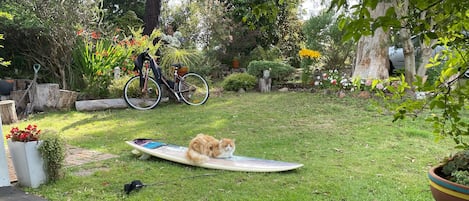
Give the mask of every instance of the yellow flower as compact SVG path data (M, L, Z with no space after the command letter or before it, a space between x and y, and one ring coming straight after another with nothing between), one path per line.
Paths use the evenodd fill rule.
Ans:
M299 56L302 58L306 58L308 57L312 59L315 58L319 58L321 56L320 52L308 49L301 49L299 52Z

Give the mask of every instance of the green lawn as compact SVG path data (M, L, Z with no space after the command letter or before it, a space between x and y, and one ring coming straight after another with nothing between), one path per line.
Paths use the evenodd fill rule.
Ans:
M62 112L38 114L19 124L20 128L33 122L43 129L50 128L61 131L70 145L118 155L118 158L66 169L66 177L56 183L44 185L37 189L23 189L51 200L133 200L137 201L148 200L310 200L376 201L397 200L427 201L432 199L426 174L428 169L449 153L447 141L435 143L429 126L421 119L391 123L392 117L378 114L368 101L349 97L342 99L318 94L289 92L285 93L250 93L238 94L226 93L218 97L211 97L204 106L190 106L172 103L165 103L150 111L140 111L129 109L92 112ZM187 166L153 158L146 161L139 160L130 153L131 149L123 141L141 137L158 139L172 144L187 145L192 137L199 133L211 134L218 138L224 137L236 139L236 155L240 155L293 162L303 163L304 167L294 171L279 173L250 173L213 170ZM123 185L137 179L151 185L128 196L123 194ZM98 170L89 176L77 176L73 173L85 170ZM216 174L211 176L181 179L204 174ZM12 126L3 126L3 131L8 132Z

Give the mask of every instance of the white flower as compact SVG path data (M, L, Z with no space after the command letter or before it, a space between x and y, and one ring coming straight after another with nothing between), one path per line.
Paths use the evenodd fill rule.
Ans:
M382 83L378 83L376 86L377 89L382 90L384 87Z

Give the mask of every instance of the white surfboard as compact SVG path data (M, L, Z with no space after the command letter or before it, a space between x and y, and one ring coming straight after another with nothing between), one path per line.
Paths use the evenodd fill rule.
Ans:
M293 170L302 167L304 164L286 162L241 156L235 156L228 158L221 159L215 158L211 158L203 164L195 164L186 159L185 154L187 147L185 147L163 143L145 139L137 139L132 141L126 141L127 144L140 152L153 156L167 160L188 165L197 166L207 168L235 171L252 172L277 172Z

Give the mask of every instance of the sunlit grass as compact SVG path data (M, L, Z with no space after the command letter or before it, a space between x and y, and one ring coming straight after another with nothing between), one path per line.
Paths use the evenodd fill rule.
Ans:
M35 115L27 121L19 123L20 127L35 122L40 128L52 128L61 132L71 145L118 155L118 158L66 169L66 178L54 184L44 185L37 189L24 189L33 193L41 195L50 200L220 200L381 200L431 200L426 171L452 150L447 150L449 142L434 142L430 127L421 119L391 123L392 117L380 115L369 107L369 101L349 97L342 99L310 93L290 93L267 93L223 94L219 97L212 98L203 106L188 106L184 104L165 103L150 111L139 111L130 109L89 112L60 112ZM203 133L236 139L236 154L247 156L302 163L304 167L294 171L282 173L255 173L231 172L191 167L153 158L147 161L140 161L130 153L131 148L123 142L136 138L154 138L171 144L186 145L197 133ZM139 178L144 184L153 184L127 196L123 194L123 185ZM89 176L78 176L73 173L84 170L98 170ZM181 179L204 174L216 174L190 179ZM4 132L17 125L3 126Z

